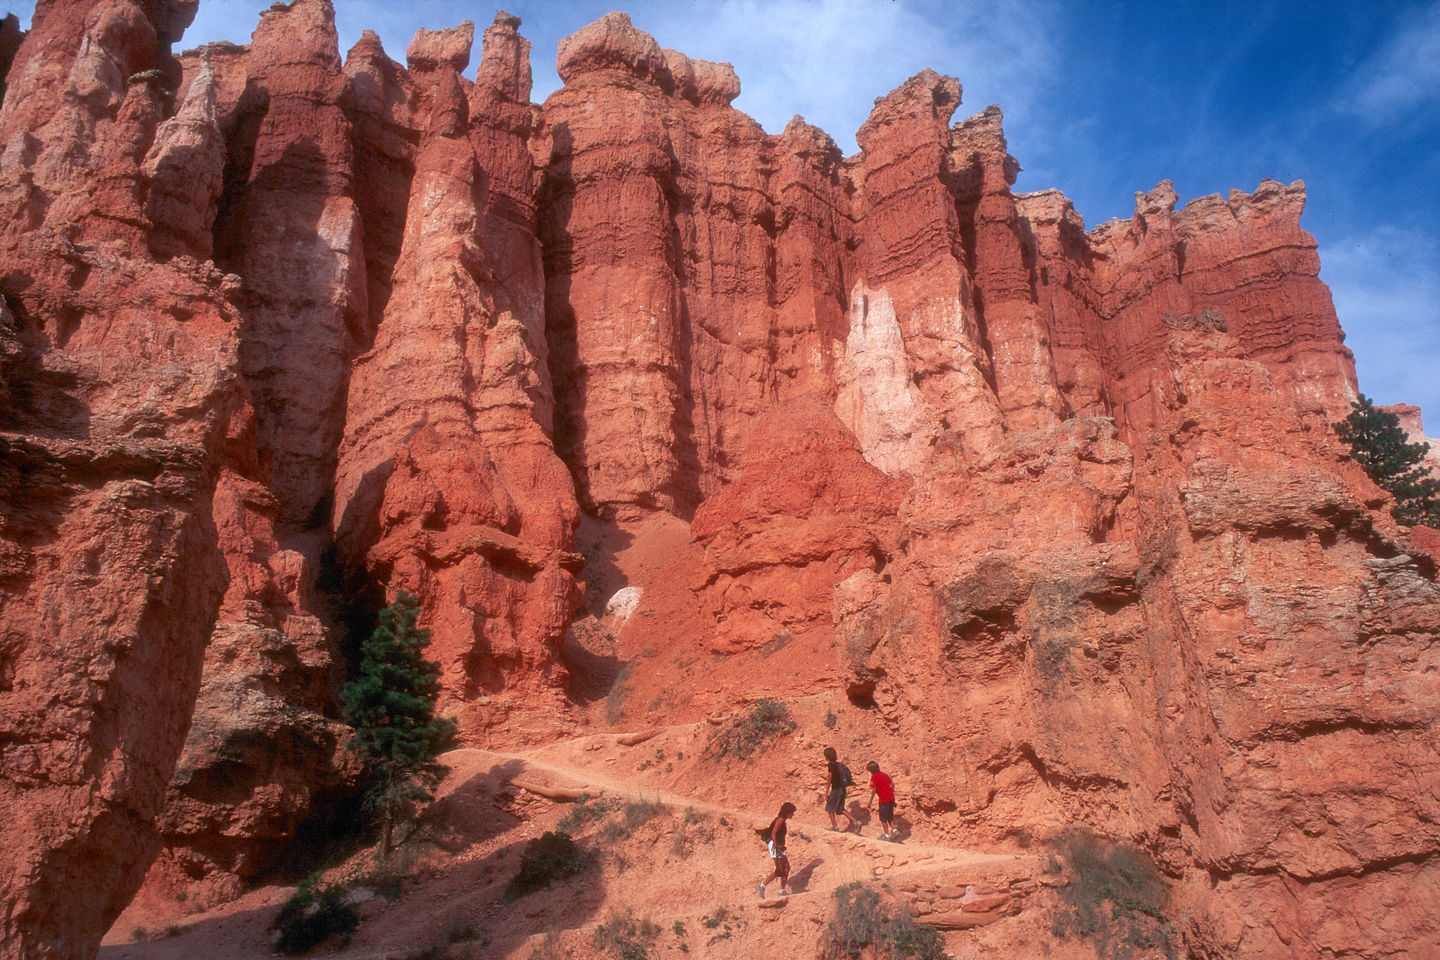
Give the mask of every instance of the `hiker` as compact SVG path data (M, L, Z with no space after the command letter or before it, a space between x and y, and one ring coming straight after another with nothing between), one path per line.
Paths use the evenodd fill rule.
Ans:
M872 760L865 767L870 774L870 794L866 807L867 812L875 799L879 801L879 818L883 831L881 839L890 841L895 839L893 835L894 829L893 825L895 800L893 780L880 770L878 763Z
M787 820L797 812L794 803L787 802L782 805L777 816L767 829L760 831L761 838L767 842L769 854L773 864L773 869L770 875L756 885L756 891L760 898L764 899L766 885L773 880L779 879L781 885L780 892L781 896L789 896L788 881L790 869L786 848Z
M827 762L827 774L828 794L824 809L830 818L831 830L838 830L836 818L837 814L844 816L847 820L846 833L856 824L845 809L846 789L854 784L853 777L845 764L839 762L836 750L832 747L825 747L823 754Z

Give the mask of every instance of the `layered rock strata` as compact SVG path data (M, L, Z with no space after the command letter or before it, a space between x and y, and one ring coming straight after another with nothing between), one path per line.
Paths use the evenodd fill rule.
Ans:
M373 347L356 362L347 405L350 412L336 480L335 521L343 556L394 589L407 588L423 598L445 689L462 713L462 728L473 735L494 717L468 715L462 703L526 685L531 713L556 715L566 679L556 657L571 612L570 592L581 561L572 551L578 511L569 474L550 443L551 391L546 355L540 250L535 237L532 162L525 141L530 128L528 44L516 34L518 19L503 15L485 32L483 58L473 86L458 76L469 58L469 37L420 36L411 48L412 72L430 79L429 114L417 156L410 210L392 283L394 291Z
M730 66L685 58L612 13L560 44L561 91L535 106L518 18L497 14L469 81L473 25L417 34L401 67L366 33L342 62L329 0L273 4L248 45L215 44L171 58L194 0L42 2L29 35L0 25L0 255L0 503L0 698L5 699L0 807L20 829L0 860L4 956L87 956L165 835L154 888L215 901L264 873L303 819L358 776L336 717L341 621L363 623L369 602L403 587L420 595L446 702L469 741L543 739L575 720L560 649L585 571L574 541L582 510L614 530L665 514L691 524L700 571L677 590L703 615L686 648L836 686L922 756L914 809L936 835L992 846L1082 823L1148 850L1171 878L1177 930L1197 957L1393 956L1393 944L1435 943L1436 779L1436 564L1385 513L1386 499L1344 455L1329 426L1348 412L1356 380L1302 215L1304 186L1274 183L1177 207L1168 182L1137 196L1133 217L1090 230L1058 192L1019 194L997 107L955 124L960 83L926 70L876 102L850 159L799 117L774 136L731 107L740 85Z
M31 30L14 54L0 117L0 202L6 213L0 232L0 352L6 400L0 410L0 607L5 625L0 650L0 807L9 831L0 860L0 957L91 957L104 931L133 895L158 845L155 822L192 715L205 647L227 579L211 510L228 419L239 401L236 285L211 265L187 257L159 263L146 250L147 154L166 127L166 90L180 72L168 49L195 12L194 2L118 2L40 3Z

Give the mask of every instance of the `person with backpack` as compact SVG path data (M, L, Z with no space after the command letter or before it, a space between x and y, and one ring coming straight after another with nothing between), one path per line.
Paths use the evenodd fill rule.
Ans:
M894 818L895 798L893 780L886 774L881 772L877 762L871 761L865 766L870 775L870 784L871 792L866 806L867 812L872 804L878 797L879 803L879 818L883 831L880 839L890 841L895 840L893 822Z
M760 898L764 899L766 885L773 880L779 879L781 885L780 892L781 896L789 896L788 881L790 867L786 847L786 841L788 830L788 819L795 814L796 808L793 803L785 802L770 825L759 832L761 839L767 843L768 852L772 860L773 869L770 875L756 885L756 891Z
M839 762L836 750L832 747L825 747L823 754L827 762L827 775L828 793L824 809L830 818L831 830L838 830L836 815L843 815L848 822L844 832L849 832L855 825L853 820L846 811L845 805L847 788L854 785L853 775L845 764Z

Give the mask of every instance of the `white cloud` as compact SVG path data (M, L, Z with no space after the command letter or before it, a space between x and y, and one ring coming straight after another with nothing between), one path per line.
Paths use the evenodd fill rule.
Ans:
M1377 124L1387 123L1416 109L1440 101L1440 2L1431 4L1399 22L1395 31L1368 57L1358 66L1342 101L1348 111L1364 116Z
M964 91L960 117L999 102L1012 126L1024 116L1040 87L1053 82L1058 59L1050 29L1050 0L950 3L921 0L730 0L730 2L632 4L632 21L662 43L695 57L733 62L743 90L734 106L756 118L769 132L776 133L797 113L828 132L848 153L854 149L854 134L867 116L874 101L926 67L959 77Z
M1355 352L1360 389L1383 403L1415 403L1427 409L1427 428L1433 433L1440 424L1440 310L1440 241L1430 233L1383 225L1365 234L1321 244L1321 277L1330 286L1339 319L1347 334L1347 345Z
M968 116L995 102L1005 110L1007 132L1016 143L1043 138L1038 112L1046 89L1057 83L1060 64L1058 0L606 0L499 0L493 6L477 7L472 0L334 0L342 56L364 28L379 32L390 56L403 62L405 48L417 27L441 28L469 18L483 31L496 4L523 17L522 35L533 42L534 98L539 102L560 85L553 68L557 41L616 8L628 11L636 27L690 56L734 63L743 88L735 105L775 134L797 113L831 134L847 153L855 150L854 134L868 115L872 102L926 67L959 77L965 93L958 117ZM203 0L178 50L217 40L246 44L269 0ZM16 12L27 21L34 2L20 0Z

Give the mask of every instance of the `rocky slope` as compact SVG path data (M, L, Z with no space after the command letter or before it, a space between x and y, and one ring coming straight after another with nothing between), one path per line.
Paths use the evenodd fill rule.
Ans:
M560 44L561 89L536 106L518 17L496 14L471 81L473 25L417 34L401 67L369 33L342 59L329 0L274 3L248 45L212 44L172 57L195 0L42 1L28 34L1 23L0 268L0 611L0 807L16 828L0 859L0 957L87 957L150 870L143 899L202 907L231 898L294 855L288 844L358 783L336 704L348 644L396 589L418 593L464 743L492 747L550 743L592 725L691 724L766 696L831 705L852 745L894 758L918 831L1000 853L1081 824L1146 851L1169 878L1176 935L1194 957L1392 957L1437 941L1436 888L1440 597L1434 560L1402 529L1330 431L1356 394L1354 371L1302 217L1302 183L1177 204L1168 182L1136 197L1134 216L1090 230L1057 191L1017 195L998 107L953 124L961 84L927 69L876 102L851 158L799 117L773 136L730 106L740 87L731 66L686 58L611 13ZM672 771L666 789L767 806L793 760L763 762L753 784L698 761Z

